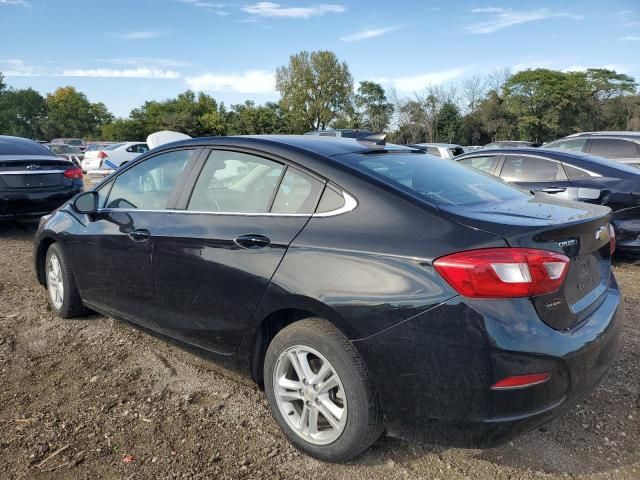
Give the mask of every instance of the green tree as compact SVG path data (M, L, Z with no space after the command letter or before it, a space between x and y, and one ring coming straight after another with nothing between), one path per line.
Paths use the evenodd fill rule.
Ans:
M228 118L230 133L236 135L252 134L287 133L287 128L286 121L284 113L277 103L269 102L263 105L256 106L253 101L247 100L244 104L232 105Z
M585 75L580 72L563 72L543 69L521 71L508 79L504 87L506 103L511 112L517 116L521 139L541 142L571 133L580 129L580 114L584 108L584 103L589 94L588 84Z
M436 122L438 126L438 136L437 140L447 143L454 143L460 137L462 125L462 118L458 106L450 102L445 102L436 115Z
M347 63L339 61L334 53L329 51L322 51L308 52L304 51L290 57L289 65L278 68L276 72L276 89L282 94L281 107L287 112L293 127L298 130L326 128L350 102L353 88L353 81Z
M111 121L113 117L111 115L103 104L93 104L89 102L85 94L77 91L74 87L59 87L54 93L47 95L46 100L48 114L44 126L44 133L48 138L61 137L90 137L98 134L103 123Z
M490 90L487 94L486 98L479 103L476 115L482 126L482 130L490 141L505 139L513 139L517 131L517 118L507 107L504 100L496 90Z
M358 126L369 129L375 132L382 132L386 130L389 124L394 111L394 106L387 99L384 88L380 84L369 81L364 81L360 83L354 99L355 106L357 107L360 120Z
M5 134L35 139L42 138L42 127L47 111L45 99L36 91L30 88L26 89L15 90L11 89L3 91L0 95L0 124L1 132Z

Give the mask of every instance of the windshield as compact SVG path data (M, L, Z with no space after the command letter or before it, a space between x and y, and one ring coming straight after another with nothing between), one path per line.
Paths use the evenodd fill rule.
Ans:
M72 139L68 141L68 145L77 146L81 146L85 144L84 140L78 139Z
M108 146L102 149L106 150L115 150L125 144L123 143L119 143L117 144L113 144Z
M439 206L471 206L496 204L517 199L526 199L530 197L529 193L476 170L452 161L444 161L423 154L411 153L383 153L381 154L351 154L337 157L363 173L370 175Z

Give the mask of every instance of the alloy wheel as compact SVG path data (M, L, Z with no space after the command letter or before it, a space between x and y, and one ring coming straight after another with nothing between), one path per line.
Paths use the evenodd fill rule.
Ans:
M273 372L273 385L276 402L281 414L295 433L306 441L316 445L325 445L336 441L345 429L347 418L347 404L345 392L340 378L331 364L322 354L308 346L296 345L285 350L278 358Z
M64 284L61 265L57 255L53 254L49 258L47 270L47 283L50 299L55 308L59 310L62 307L64 295Z

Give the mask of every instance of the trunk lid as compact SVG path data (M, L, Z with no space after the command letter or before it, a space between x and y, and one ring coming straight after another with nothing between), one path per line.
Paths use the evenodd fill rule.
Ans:
M64 177L64 173L67 169L75 167L71 161L58 157L43 157L38 158L4 159L0 160L0 190L5 191L15 191L29 189L37 189L42 190L59 188L69 184L73 181Z
M460 207L441 207L443 213L459 223L501 236L512 247L534 248L562 253L570 259L569 269L562 287L552 294L538 296L531 299L541 319L555 329L566 330L578 324L603 301L609 286L611 258L609 240L610 209L600 206L559 200L544 194L538 194L524 201L519 199L496 204Z

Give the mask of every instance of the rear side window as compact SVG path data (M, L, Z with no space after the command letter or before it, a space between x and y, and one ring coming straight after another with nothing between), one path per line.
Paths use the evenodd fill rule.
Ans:
M492 169L498 158L498 156L478 156L480 157L466 158L458 162L460 163L469 166L486 173L490 173Z
M193 211L232 213L264 213L268 212L270 204L285 167L281 164L258 156L237 152L218 150L212 150L196 183L187 208Z
M329 186L327 186L324 191L321 199L317 209L317 213L324 213L331 212L337 210L341 208L345 205L345 200L343 195L333 188Z
M568 179L560 163L540 158L514 155L507 155L504 162L500 177L506 181L511 182L551 182L564 180Z
M520 198L528 198L531 194L455 162L445 162L420 154L396 154L388 153L379 155L363 154L353 154L345 157L345 161L358 170L375 177L384 182L440 206L467 206L495 204Z
M581 152L587 140L580 138L576 139L555 142L547 148L567 151L574 151Z
M461 147L455 147L449 149L449 152L452 157L455 157L464 153L464 149Z
M298 214L313 213L323 185L320 181L291 167L288 167L278 189L273 205L270 213L293 214Z
M586 170L569 165L565 163L563 165L567 175L570 180L583 180L599 176L590 172Z
M441 156L440 150L436 147L427 147L426 153L437 156Z
M178 150L157 155L134 166L116 177L106 204L106 208L157 210L165 209L168 202L188 161L196 154L197 150Z
M640 156L637 146L634 142L620 139L602 139L596 138L592 140L590 151L591 154L608 158L639 158Z

